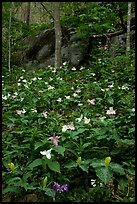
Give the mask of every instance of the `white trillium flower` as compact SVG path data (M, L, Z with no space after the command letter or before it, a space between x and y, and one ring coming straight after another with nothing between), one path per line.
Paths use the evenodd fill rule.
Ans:
M90 121L91 120L85 117L84 118L84 122L85 124L89 124Z
M76 69L74 66L71 70L75 71Z
M66 99L70 99L70 96L65 96Z
M65 124L62 128L62 132L65 132L68 128L67 124L66 126Z
M61 102L62 100L63 99L59 98L55 101Z
M38 79L35 77L31 79L34 81Z
M47 157L47 159L51 159L51 152L52 148L50 149L46 151L47 150L41 151L40 150L40 154L42 154L42 155Z
M73 96L76 97L79 95L77 93L73 93Z

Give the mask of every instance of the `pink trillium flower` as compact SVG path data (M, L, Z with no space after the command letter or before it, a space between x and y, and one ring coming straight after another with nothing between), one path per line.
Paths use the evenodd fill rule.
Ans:
M106 114L109 114L107 115L112 114L116 114L116 111L112 108L114 107L109 107L109 110L107 110Z
M52 140L54 145L57 147L58 145L58 141L61 136L57 136L55 137L49 137L48 140Z
M68 124L68 129L75 130L74 123L72 121L69 126Z
M95 105L95 99L90 100L89 98L87 101L88 102L93 105Z
M16 110L16 113L20 115L21 114L23 114L27 112L23 109L24 110Z

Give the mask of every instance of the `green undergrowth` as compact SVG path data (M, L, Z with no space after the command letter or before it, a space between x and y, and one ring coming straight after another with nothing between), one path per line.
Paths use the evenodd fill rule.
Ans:
M30 72L26 71L25 65L19 67L13 65L10 75L8 71L3 71L2 82L2 152L3 200L9 199L10 202L21 201L27 202L31 201L35 202L44 201L56 202L60 201L85 202L130 202L134 201L135 152L135 120L134 65L134 57L130 56L127 63L127 57L119 56L112 60L109 56L105 56L99 55L93 59L91 64L85 66L81 66L79 71L75 67L70 68L65 63L60 69L56 70L52 67L47 67ZM56 190L60 188L67 183L68 188L60 193ZM60 183L60 187L54 190L54 182Z

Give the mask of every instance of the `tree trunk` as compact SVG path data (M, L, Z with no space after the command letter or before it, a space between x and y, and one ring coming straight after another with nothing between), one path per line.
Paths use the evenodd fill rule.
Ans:
M127 33L126 46L126 54L128 57L128 55L130 51L130 28L131 14L131 2L128 2L128 10L127 23Z
M26 2L28 3L27 6L27 11L26 15L27 13L26 18L26 24L28 24L29 26L30 20L30 10L31 2Z
M10 35L11 23L12 11L14 2L12 2L11 5L10 10L9 21L9 25L8 38L8 54L9 52L8 57L8 64L9 72L11 72L11 36Z
M60 21L60 2L54 2L53 13L54 11L54 19L55 35L55 68L58 69L60 68L61 64L61 43L62 35Z

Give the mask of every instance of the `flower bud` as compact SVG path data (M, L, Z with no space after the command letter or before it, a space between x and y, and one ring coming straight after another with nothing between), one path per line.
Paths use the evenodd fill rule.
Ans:
M46 176L42 183L43 188L45 188L47 184L47 176Z
M81 162L81 157L77 157L79 158L76 160L77 165L80 165L82 161Z
M106 157L104 161L106 166L109 166L111 159L111 157Z
M14 171L14 165L11 161L11 163L8 163L9 168L13 171Z

